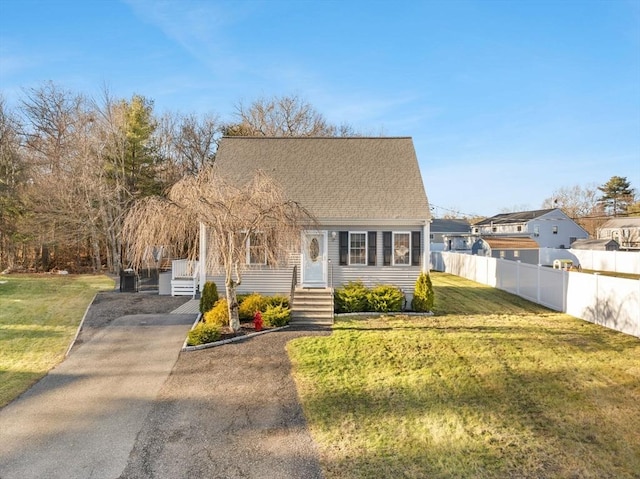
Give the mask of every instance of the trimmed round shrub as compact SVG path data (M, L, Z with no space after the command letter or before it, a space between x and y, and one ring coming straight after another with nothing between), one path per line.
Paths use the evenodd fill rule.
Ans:
M187 346L195 346L209 343L217 341L221 336L221 332L219 327L215 325L201 322L188 333L187 342Z
M290 309L285 307L281 305L277 305L273 306L269 305L262 314L263 323L265 327L279 327L284 326L288 324L291 318L291 313Z
M371 289L368 293L367 297L369 310L375 312L399 312L403 310L405 299L403 292L397 287L390 285L380 285Z
M268 303L268 299L258 293L254 293L245 297L240 304L239 309L239 317L241 321L249 321L253 320L254 315L256 311L264 311Z
M216 284L211 281L207 281L204 286L202 292L199 305L199 311L203 314L212 309L215 304L219 299L219 297Z
M205 323L219 327L225 327L229 325L229 319L228 304L226 299L222 298L216 302L212 309L204 314L204 321Z
M334 293L335 309L337 313L343 313L362 312L367 311L368 305L368 300L367 296L369 291L361 281L351 281L345 285L336 289Z
M418 278L415 285L413 298L411 304L412 310L418 312L428 312L432 310L434 305L435 295L431 279L429 274L422 272Z

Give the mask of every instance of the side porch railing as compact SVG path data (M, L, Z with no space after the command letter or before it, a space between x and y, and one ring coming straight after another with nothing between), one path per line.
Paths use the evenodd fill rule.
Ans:
M171 290L171 296L192 296L194 299L198 291L199 279L199 262L194 260L181 259L172 261Z

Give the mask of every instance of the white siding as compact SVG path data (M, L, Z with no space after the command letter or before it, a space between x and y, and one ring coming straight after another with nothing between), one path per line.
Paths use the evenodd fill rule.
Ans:
M329 268L329 286L335 288L343 285L350 281L361 281L365 286L370 287L381 284L391 284L401 289L405 293L409 305L412 298L414 287L421 270L421 266L383 266L383 231L404 232L421 231L421 239L422 247L428 246L429 238L425 238L422 225L393 227L385 226L355 227L328 227L328 257L331 262ZM339 265L339 231L362 232L376 231L377 235L376 248L377 266L358 265ZM331 231L336 231L336 238L332 239Z
M327 231L328 241L328 258L330 262L328 269L328 282L330 287L338 287L350 281L361 281L369 287L381 284L389 284L399 287L405 294L410 303L414 287L421 270L421 266L383 266L383 231L398 232L407 232L420 231L422 248L429 246L429 238L425 236L424 225L410 225L408 226L377 226L359 227L331 226L320 228ZM269 268L267 267L246 269L242 274L242 283L238 288L239 293L259 292L263 294L289 294L290 290L294 265L298 265L297 281L300 282L300 259L298 255L293 255L286 267ZM339 231L364 232L376 231L377 235L376 251L377 257L377 266L354 265L343 266L339 265ZM206 280L215 282L220 293L224 295L224 275L222 271L208 271ZM334 231L336 232L335 238L331 238Z

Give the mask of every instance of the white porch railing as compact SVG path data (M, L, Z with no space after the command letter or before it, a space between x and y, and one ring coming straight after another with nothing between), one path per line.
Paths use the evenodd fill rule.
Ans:
M195 296L198 290L199 278L199 261L181 259L181 260L172 260L171 294L173 296L191 296L195 298Z

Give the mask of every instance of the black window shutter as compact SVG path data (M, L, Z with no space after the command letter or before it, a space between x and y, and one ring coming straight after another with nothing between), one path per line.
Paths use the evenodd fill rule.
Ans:
M367 264L370 266L376 266L377 259L376 255L377 239L377 232L371 230L368 234L368 260Z
M411 252L411 264L414 266L419 266L421 262L421 231L413 231L411 241L412 241Z
M339 265L348 265L349 241L349 236L348 231L339 231Z
M391 266L392 248L392 232L384 231L383 234L383 266Z

